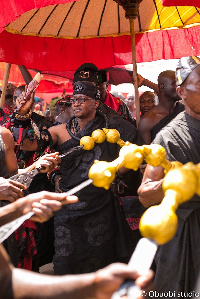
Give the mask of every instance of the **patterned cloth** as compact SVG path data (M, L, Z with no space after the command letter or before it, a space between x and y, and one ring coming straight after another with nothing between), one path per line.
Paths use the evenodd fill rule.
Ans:
M16 240L18 255L18 263L17 267L29 270L32 270L32 257L37 254L36 242L35 241L35 234L37 229L36 225L33 221L29 220L26 220L15 232L15 236Z
M111 191L103 188L98 188L93 185L89 185L76 194L79 198L79 202L72 205L65 206L59 211L55 213L55 247L54 266L55 274L60 274L81 273L95 271L113 262L115 258L114 249L114 226L115 226L113 201ZM88 179L88 172L95 160L112 161L118 157L120 147L116 144L110 144L106 141L100 144L96 144L92 150L86 151L79 149L62 158L60 167L61 175L60 189L64 192L76 186L82 182ZM107 110L106 115L109 121L109 128L115 128L119 130L122 139L132 141L136 143L140 141L135 127L124 120L114 111L105 105L99 107ZM101 115L97 114L95 118L88 123L76 136L80 138L86 135L90 135L96 129L102 128L106 126L105 120ZM71 138L60 146L58 149L61 154L79 145L79 141Z
M14 109L8 106L4 103L4 104L3 108L0 108L0 125L5 127L9 129L10 129L11 124L10 121L11 118L14 110L12 110Z
M34 236L36 231L36 227L35 223L30 220L28 220L14 233L6 240L3 243L3 244L7 251L14 266L21 268L27 269L28 270L32 270L32 260L33 256L37 253ZM5 154L4 145L1 134L0 135L0 176L5 178L9 178L9 173L7 168L5 164ZM0 201L0 207L10 203L5 201Z

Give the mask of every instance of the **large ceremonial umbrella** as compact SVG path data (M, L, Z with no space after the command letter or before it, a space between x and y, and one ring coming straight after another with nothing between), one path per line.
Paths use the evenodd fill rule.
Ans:
M200 3L199 0L162 0L163 7L164 6L191 6L191 5L195 7L200 7Z
M115 65L133 63L135 66L135 55L138 62L162 59L177 58L184 55L199 54L199 44L200 16L198 8L192 7L163 7L160 0L106 0L56 0L33 0L29 1L15 0L2 0L0 4L0 28L6 28L0 35L0 60L24 65L28 68L36 68L40 70L52 70L57 71L74 70L84 62L93 62L100 68L106 68ZM123 15L125 9L127 20ZM136 75L136 67L132 70ZM135 54L135 39L137 49ZM173 27L173 30L165 30ZM130 31L132 39L131 44Z
M132 63L132 55L129 20L125 18L124 8L118 4L134 3L134 0L125 0L118 3L113 0L53 0L32 0L28 1L20 0L0 0L0 31L3 30L0 36L0 61L4 61L24 65L28 68L59 71L73 70L80 66L83 62L88 61L95 63L100 68L106 68L116 65ZM181 58L179 57L192 54L199 55L199 30L200 18L199 9L194 7L163 7L160 0L144 0L139 4L138 13L139 17L135 21L136 52L137 62L152 61L160 59Z

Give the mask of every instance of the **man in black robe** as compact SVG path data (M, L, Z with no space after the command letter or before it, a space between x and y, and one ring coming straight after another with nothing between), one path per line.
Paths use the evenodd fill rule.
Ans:
M176 298L181 297L181 292L189 293L194 291L196 280L200 271L200 249L199 245L200 231L200 198L196 194L192 199L187 202L180 205L177 211L178 221L178 228L175 236L169 243L160 246L155 259L156 266L155 287L158 292L174 292ZM184 102L185 106L185 112L181 112L174 120L158 133L153 143L162 145L165 149L167 153L167 158L171 161L178 161L184 164L191 161L196 164L200 162L200 89L199 85L200 79L200 61L196 56L180 58L176 71L177 86L177 92ZM164 173L162 167L153 167L148 165L145 171L143 181L138 191L140 200L145 207L160 203L163 197L162 184Z
M55 274L73 274L91 272L101 268L111 263L115 260L114 244L114 215L113 200L111 190L107 190L90 185L76 194L79 198L79 202L73 206L69 207L63 207L59 212L55 214L55 245L54 268ZM87 80L86 76L90 76L89 72L81 74L84 80L74 83L74 92L72 100L72 110L74 115L67 124L62 124L49 129L53 142L61 154L70 151L74 149L72 153L62 158L60 169L61 174L60 189L65 192L84 181L88 179L88 173L95 160L100 160L110 162L117 158L119 153L120 147L116 144L111 144L106 141L100 144L96 144L92 150L88 151L79 148L80 142L80 138L86 135L91 136L92 132L97 129L107 128L118 129L122 140L140 144L141 141L138 135L137 129L127 121L122 119L119 114L108 107L99 107L100 99L100 93L96 84L85 80ZM98 83L96 75L96 82Z

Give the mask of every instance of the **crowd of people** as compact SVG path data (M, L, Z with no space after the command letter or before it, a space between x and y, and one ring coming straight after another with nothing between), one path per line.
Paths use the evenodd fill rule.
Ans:
M93 149L85 150L80 145L80 139L84 136L91 136L93 131L104 128L118 130L121 139L138 145L149 144L160 144L165 148L168 160L173 161L199 163L199 151L200 91L199 87L200 73L200 60L195 56L181 58L175 71L167 70L159 74L157 85L139 75L135 78L140 86L144 85L152 89L141 94L139 99L141 120L136 128L134 95L129 94L125 100L115 96L108 91L108 78L105 70L99 70L93 63L85 63L76 70L73 81L73 95L64 95L59 99L53 99L56 112L53 118L49 106L41 115L42 104L35 109L34 93L26 102L25 97L26 90L25 85L17 88L9 83L7 87L4 104L0 112L0 164L0 222L1 226L31 211L35 213L31 219L27 220L12 234L3 243L0 248L1 261L0 266L0 298L82 298L102 298L109 299L125 280L132 279L141 289L141 295L137 298L147 297L149 291L159 294L170 292L177 298L183 293L194 292L200 270L200 258L198 246L199 232L199 196L195 195L190 201L181 205L177 211L179 221L176 236L169 242L159 247L152 265L155 275L150 271L144 275L131 270L127 264L140 238L139 225L140 217L147 208L161 202L163 198L162 183L164 176L163 168L143 164L138 171L122 168L117 171L115 179L108 190L96 187L92 183L72 196L67 196L66 192L87 180L89 170L95 160L111 162L119 156L120 146L115 143L96 143ZM49 262L53 262L54 276L46 276L39 273L39 267ZM27 85L31 80L30 73L22 66L20 67ZM13 179L15 174L26 175L26 180L20 181ZM29 175L34 168L37 172L33 177Z

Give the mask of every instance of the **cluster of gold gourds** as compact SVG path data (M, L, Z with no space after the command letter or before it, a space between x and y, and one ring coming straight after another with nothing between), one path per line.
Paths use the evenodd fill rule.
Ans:
M103 142L106 140L112 143L118 143L121 147L118 158L111 162L99 161L95 161L89 171L89 178L93 180L93 184L98 187L109 189L111 184L115 178L115 174L122 166L136 171L144 160L149 164L155 167L162 166L165 170L165 175L162 186L164 193L164 198L160 204L150 207L143 215L140 222L140 231L143 236L154 240L160 245L166 243L175 235L178 221L175 212L179 205L188 200L196 194L200 196L200 163L195 165L191 162L184 165L177 161L171 162L167 160L165 150L162 146L154 144L148 145L138 146L129 142L125 142L120 139L120 135L118 131L114 129L105 129L101 130L96 130L92 133L92 137L88 136L83 137L80 142L84 149L88 150L93 148L94 144Z
M200 196L200 163L196 165L190 162L182 166L179 166L169 171L164 178L162 185L164 196L162 202L158 205L153 206L147 209L141 218L139 227L140 231L143 236L154 240L160 245L164 244L172 239L176 233L178 221L177 216L175 212L179 205L187 201L191 198L196 194Z
M119 153L119 157L111 162L100 161L96 160L90 169L89 174L89 178L93 179L93 184L98 187L102 187L109 190L111 184L115 178L115 174L121 167L125 167L129 169L137 170L145 159L146 163L156 167L160 165L164 168L166 172L178 165L182 164L178 162L169 162L166 157L165 149L161 146L156 144L152 145L148 145L138 146L129 142L124 142L122 139L121 141L119 132L115 129L100 129L93 131L92 136L85 136L81 138L80 143L85 150L90 150L94 147L95 143L101 143L106 140L110 143L116 143L122 147Z
M95 143L101 143L105 141L106 140L110 143L116 143L121 146L121 147L125 145L125 143L124 141L120 139L120 135L118 131L115 129L108 129L104 128L101 130L102 129L98 129L92 132L92 136L85 136L80 139L80 145L82 145L84 150L90 150L94 147Z

